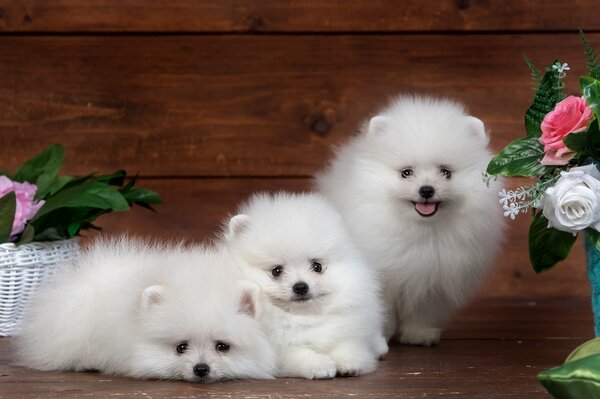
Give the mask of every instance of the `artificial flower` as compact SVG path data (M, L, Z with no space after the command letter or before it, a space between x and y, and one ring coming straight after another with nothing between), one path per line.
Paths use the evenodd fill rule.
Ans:
M552 111L545 116L541 124L542 135L540 141L544 146L545 157L540 161L544 165L566 165L568 161L574 157L575 153L566 146L563 140L569 134L580 132L586 130L588 124L593 117L592 111L587 104L583 97L569 96L557 103L553 111Z
M567 172L561 172L561 176L556 183L545 191L543 206L543 215L549 220L549 227L574 234L589 227L600 232L600 173L593 164L580 167L576 167Z
M11 239L13 239L19 234L24 231L27 221L32 219L40 208L44 205L44 201L35 201L34 199L37 188L37 185L25 182L23 183L15 182L5 176L0 176L0 198L11 192L14 192L16 196L16 209L11 234Z

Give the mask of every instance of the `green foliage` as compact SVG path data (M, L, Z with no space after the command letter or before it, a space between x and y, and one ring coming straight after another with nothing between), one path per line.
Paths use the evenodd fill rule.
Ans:
M582 76L580 79L580 85L582 93L587 103L592 110L596 116L600 115L600 81L592 77L586 76Z
M597 251L600 251L600 232L597 231L591 228L587 228L585 232L586 236L590 243L595 247Z
M511 206L519 206L526 209L535 205L548 187L554 185L562 171L568 170L572 167L594 163L600 171L600 126L599 122L600 112L600 53L591 47L584 34L580 30L580 37L583 45L589 76L581 76L580 81L581 91L594 116L585 131L568 134L563 140L565 144L576 156L565 165L545 166L540 163L544 155L543 147L539 140L542 134L541 125L544 118L564 97L562 90L564 86L563 80L567 66L555 60L543 75L529 58L523 57L531 71L534 95L531 105L525 115L525 125L527 136L511 143L492 159L487 168L488 175L522 176L537 177L536 184L520 191L523 198L517 198ZM550 269L567 257L576 239L573 234L548 227L548 221L542 213L533 208L533 219L529 232L529 255L534 270L539 273ZM600 232L587 228L586 234L595 247L600 251Z
M542 75L535 65L528 57L524 55L524 59L531 71L532 81L532 91L536 94L540 86L542 79Z
M555 72L549 69L545 74L540 83L535 94L530 108L526 111L525 118L525 124L527 136L537 138L541 136L541 123L545 115L554 109L555 105L565 97L562 91L562 82Z
M587 70L588 70L589 76L596 79L600 79L600 55L589 43L584 33L580 29L580 39L583 45Z
M594 119L590 124L586 132L572 133L566 136L563 141L570 150L576 152L576 160L591 160L596 162L600 162L599 155L600 157L600 133L598 120ZM578 162L578 164L582 164L584 162Z
M541 212L535 214L529 230L529 252L531 264L536 273L540 273L548 270L567 257L576 239L571 233L561 231L548 227L548 221Z
M64 159L64 148L56 143L26 162L9 177L14 181L35 183L38 187L35 200L43 200L45 203L28 223L24 231L18 238L17 245L33 241L46 241L66 239L78 235L82 229L99 229L93 223L95 219L104 214L114 211L125 211L135 204L151 209L151 205L163 202L159 195L152 191L134 186L137 180L137 175L126 182L127 174L125 170L119 170L109 175L57 176ZM14 215L14 193L0 198L0 243L9 241Z
M15 214L16 210L16 196L14 192L10 192L2 197L0 197L0 243L8 242L10 238Z
M51 176L55 176L58 171L61 167L64 159L64 148L58 144L54 144L42 151L42 152L26 162L13 173L12 180L20 182L28 182L37 184L37 179L44 175Z
M551 169L539 163L544 155L543 147L536 137L526 137L515 140L507 146L491 160L487 168L487 173L491 175L518 176L538 176L546 173Z

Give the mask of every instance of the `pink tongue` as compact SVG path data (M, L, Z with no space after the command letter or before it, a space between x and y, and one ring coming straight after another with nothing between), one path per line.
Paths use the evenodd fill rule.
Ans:
M433 203L425 203L417 202L415 205L416 210L420 213L424 215L428 215L433 214L436 210L437 204Z

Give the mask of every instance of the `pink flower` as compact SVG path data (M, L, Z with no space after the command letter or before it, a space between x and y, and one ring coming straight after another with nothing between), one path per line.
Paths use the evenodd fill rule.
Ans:
M541 162L544 165L565 165L576 154L564 144L563 139L568 135L586 130L588 124L594 115L583 97L568 96L563 100L556 104L554 110L547 114L544 118L541 124L542 135L540 141L544 146L545 155Z
M37 190L37 186L26 182L22 183L15 182L4 176L0 176L0 198L11 192L15 192L16 198L16 209L11 234L11 240L15 238L19 234L24 231L27 221L32 219L40 208L44 205L44 201L34 201L35 194Z

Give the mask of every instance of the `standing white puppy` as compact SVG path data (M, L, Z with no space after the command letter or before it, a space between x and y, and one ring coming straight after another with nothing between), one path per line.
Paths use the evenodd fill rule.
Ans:
M358 136L339 149L328 169L317 177L318 188L342 213L356 240L372 265L381 272L388 309L385 332L388 339L395 335L401 343L427 345L439 342L442 326L457 308L464 303L489 268L498 249L503 232L503 218L499 207L497 194L501 187L500 182L483 183L482 175L492 155L487 146L489 140L482 121L466 114L462 106L451 101L420 97L400 97L367 123Z
M91 369L110 374L119 374L136 378L179 379L197 382L208 382L238 378L272 378L275 364L274 353L256 319L256 298L259 291L255 284L238 280L239 274L226 252L207 248L163 247L126 239L96 242L72 264L65 264L36 295L17 338L17 354L22 365L43 370L67 370L82 371Z
M237 260L248 279L258 284L267 299L260 308L260 321L277 353L277 376L313 378L332 378L337 374L352 375L370 372L376 368L377 360L387 352L387 345L382 333L382 310L379 287L373 270L367 265L351 239L339 214L318 194L293 195L280 193L274 196L264 194L255 196L230 220L225 237L227 246Z

